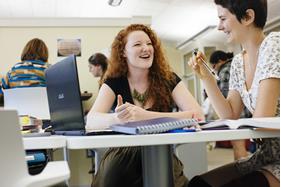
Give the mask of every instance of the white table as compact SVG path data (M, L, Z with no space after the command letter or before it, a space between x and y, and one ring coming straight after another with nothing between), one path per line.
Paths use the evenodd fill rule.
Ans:
M46 149L56 149L60 148L63 149L63 156L65 161L67 161L67 157L68 153L66 149L66 137L64 136L53 135L51 136L33 137L23 137L23 139L24 149L27 150Z
M62 136L45 136L43 137L25 137L23 138L24 148L27 150L44 149L51 149L62 148L66 148L66 137Z
M61 136L53 135L51 136L33 137L23 137L23 139L24 149L27 150L46 149L56 149L60 148L63 149L64 160L67 161L67 157L66 142L66 138L65 136ZM68 180L64 181L66 182L67 186L69 186L69 184Z
M174 133L147 135L116 135L94 136L67 136L67 149L87 149L98 148L117 147L138 146L142 146L143 183L145 187L157 186L166 187L173 187L172 162L172 152L171 145L176 144L200 142L241 139L258 138L280 137L280 131L255 131L247 129L241 130L220 130L204 131L192 133L180 133L172 134Z
M53 136L49 136L31 137L23 137L23 146L25 150L29 150L44 149L63 149L63 157L66 162L67 160L67 155L68 153L66 149L66 137L64 136L59 136L55 135Z

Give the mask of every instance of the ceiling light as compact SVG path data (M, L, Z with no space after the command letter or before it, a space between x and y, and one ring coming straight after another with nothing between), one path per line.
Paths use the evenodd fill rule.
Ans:
M122 0L109 0L108 3L110 6L119 6L121 4Z

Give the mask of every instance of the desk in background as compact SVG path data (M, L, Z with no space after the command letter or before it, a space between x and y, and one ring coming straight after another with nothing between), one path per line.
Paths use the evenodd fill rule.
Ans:
M86 90L85 92L81 93L81 100L84 101L85 101L91 98L93 94L92 93L88 93Z

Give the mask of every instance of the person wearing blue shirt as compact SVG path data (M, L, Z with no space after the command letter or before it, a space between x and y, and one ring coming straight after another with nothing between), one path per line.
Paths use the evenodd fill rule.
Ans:
M48 49L46 45L42 39L34 38L27 43L24 48L21 55L21 62L15 64L8 72L5 77L2 78L2 85L3 89L23 88L28 87L46 87L45 76L44 70L50 65L47 63L48 59ZM48 159L47 155L48 155L46 150L32 150L34 151L27 150L27 154L43 154L46 156L46 160L35 165L30 165L29 170L30 174L38 174L43 170Z
M3 89L15 88L24 87L37 87L39 86L46 87L44 71L50 65L47 63L48 59L48 49L45 43L41 39L35 38L27 43L24 48L21 57L21 62L15 64L8 72L4 78L2 78L2 85Z

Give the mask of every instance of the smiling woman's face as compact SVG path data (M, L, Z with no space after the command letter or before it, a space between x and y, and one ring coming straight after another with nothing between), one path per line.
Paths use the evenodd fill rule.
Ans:
M132 68L136 68L147 69L151 67L153 60L154 53L154 49L151 41L149 37L145 32L141 31L132 31L127 37L127 42L125 46L124 55L127 59L128 66Z
M241 36L242 36L244 31L243 29L245 26L237 20L236 16L233 14L227 9L222 7L223 6L218 5L217 8L217 9L219 20L218 30L223 31L227 36L227 42L229 43L231 42L240 43Z

